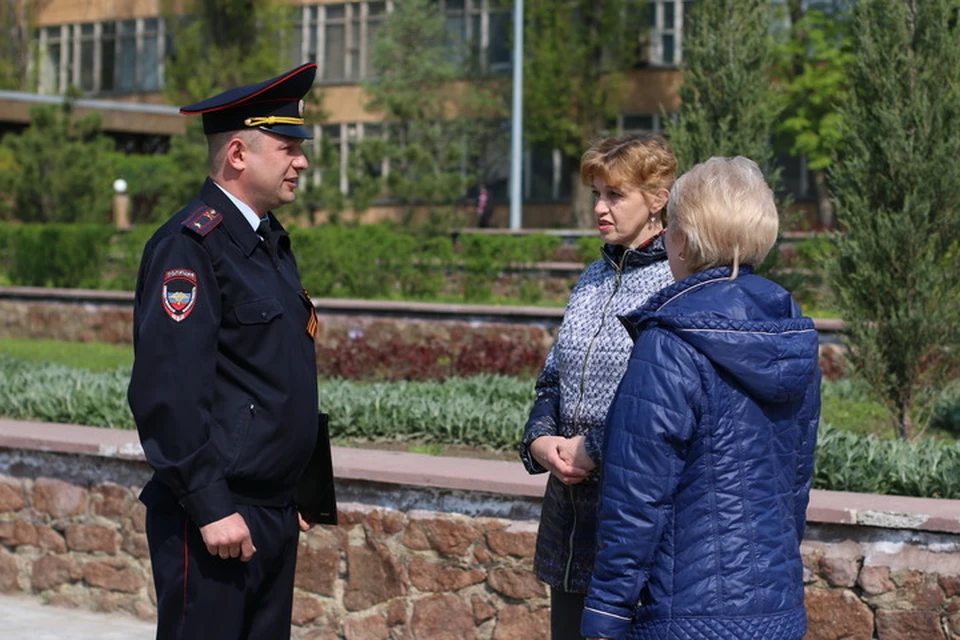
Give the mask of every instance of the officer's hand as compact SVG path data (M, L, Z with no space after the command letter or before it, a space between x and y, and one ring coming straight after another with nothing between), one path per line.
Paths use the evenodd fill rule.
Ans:
M531 443L529 448L532 456L545 468L565 484L571 485L579 483L589 475L589 469L581 468L572 463L570 456L566 454L566 450L569 446L568 439L561 436L540 436Z
M201 527L200 531L204 542L209 552L223 559L235 558L239 557L244 562L248 562L257 550L253 544L250 532L244 519L238 512L231 515Z
M298 517L300 530L305 532L309 530L313 525L307 522L298 511Z

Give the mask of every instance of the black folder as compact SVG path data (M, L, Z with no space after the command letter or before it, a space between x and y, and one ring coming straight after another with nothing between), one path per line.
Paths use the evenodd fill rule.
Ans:
M338 523L328 419L328 415L321 412L318 416L318 429L316 445L312 456L295 489L295 500L301 515L309 524L323 524L334 525Z

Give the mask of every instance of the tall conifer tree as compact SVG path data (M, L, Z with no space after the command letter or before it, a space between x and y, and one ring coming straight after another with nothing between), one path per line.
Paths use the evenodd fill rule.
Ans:
M780 109L776 91L771 81L771 72L776 59L776 45L771 32L771 9L769 0L710 0L696 3L687 19L683 45L682 86L680 90L681 106L676 118L668 124L668 133L682 172L712 156L747 156L758 163L774 183L779 172L775 168L771 141Z
M867 381L875 396L889 409L899 438L915 436L930 417L932 404L946 385L955 382L960 371L960 169L960 4L955 0L859 0L853 11L853 34L856 59L850 70L851 92L843 114L848 142L832 172L840 233L837 238L838 257L830 267L831 286L847 324L846 341L856 373Z

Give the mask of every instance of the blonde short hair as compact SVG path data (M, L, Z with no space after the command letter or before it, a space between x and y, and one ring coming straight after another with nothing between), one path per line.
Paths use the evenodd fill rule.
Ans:
M584 185L589 185L599 176L612 186L632 188L650 192L660 189L669 190L675 181L677 168L677 159L665 139L655 133L605 138L595 142L582 156L580 168L580 178Z
M718 266L731 266L733 270L732 278L736 277L740 264L756 265L762 262L774 244L778 233L779 220L773 192L766 182L758 165L746 157L714 157L696 165L678 179L672 188L667 207L669 224L677 227L687 239L688 243L685 259L694 273Z

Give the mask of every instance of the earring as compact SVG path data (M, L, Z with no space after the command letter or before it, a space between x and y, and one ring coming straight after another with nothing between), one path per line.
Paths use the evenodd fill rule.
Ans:
M678 259L681 261L685 261L685 257L682 253L678 255Z

